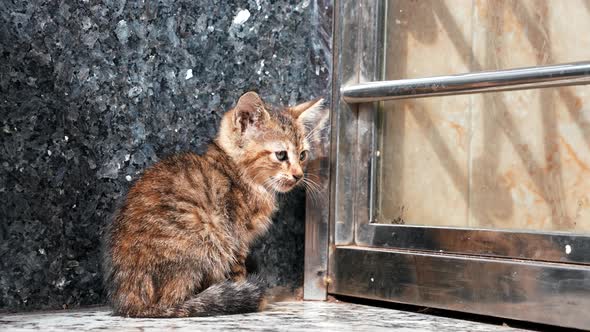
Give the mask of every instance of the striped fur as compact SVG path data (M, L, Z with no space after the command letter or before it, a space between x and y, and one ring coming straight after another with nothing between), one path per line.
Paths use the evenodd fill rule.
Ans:
M259 279L246 276L245 261L254 240L268 230L275 207L276 192L286 192L305 180L300 178L307 160L300 160L308 148L306 137L306 122L320 112L321 100L282 110L270 110L255 93L249 92L242 96L235 107L224 115L218 136L202 157L192 153L183 153L166 158L145 171L128 193L124 203L115 216L105 235L104 261L105 283L115 314L133 317L179 317L242 313L259 310L264 303L265 288ZM282 152L288 160L279 160Z

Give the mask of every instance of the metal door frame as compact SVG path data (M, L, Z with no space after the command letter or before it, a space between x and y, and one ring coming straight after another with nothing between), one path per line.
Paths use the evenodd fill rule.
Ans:
M323 147L330 153L316 158L316 175L325 192L322 200L307 200L304 299L324 300L328 294L345 295L425 306L577 328L590 328L590 317L586 312L590 305L590 236L556 232L536 232L467 228L372 224L374 198L373 194L376 117L380 100L584 84L590 83L590 63L579 63L440 77L382 82L386 1L334 1L333 84L331 118L331 140ZM499 238L505 246L496 245Z

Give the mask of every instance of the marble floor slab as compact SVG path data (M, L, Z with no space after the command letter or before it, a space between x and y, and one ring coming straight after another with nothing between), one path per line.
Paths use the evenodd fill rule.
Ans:
M112 316L109 308L104 307L88 309L0 315L0 331L91 331L95 330L116 331L225 331L231 330L250 331L418 331L454 332L461 331L523 331L504 326L500 326L411 312L340 302L336 303L322 302L282 302L272 305L264 312L240 315L174 319L135 319Z

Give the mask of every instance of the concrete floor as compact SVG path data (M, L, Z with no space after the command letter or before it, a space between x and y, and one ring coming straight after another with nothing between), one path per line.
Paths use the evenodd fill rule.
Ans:
M438 332L477 331L487 332L502 331L523 331L517 329L425 314L340 302L335 303L323 302L282 302L271 305L266 311L251 314L224 316L172 319L135 319L112 316L109 308L105 307L87 309L0 315L0 331L62 331L66 330L81 331L103 330L110 331L217 331L231 330L252 331L401 331L434 331Z

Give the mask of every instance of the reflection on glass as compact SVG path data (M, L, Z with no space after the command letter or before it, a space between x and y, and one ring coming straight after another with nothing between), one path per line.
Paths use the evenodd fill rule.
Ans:
M590 232L590 86L580 86L499 93L403 100L384 103L379 115L378 135L379 155L377 162L375 221L381 223L552 231ZM386 71L386 79L409 78L590 60L590 38L581 39L576 32L590 30L590 9L585 2L569 1L422 1L398 0L389 2Z

